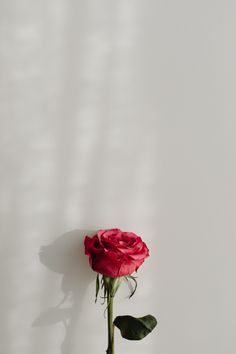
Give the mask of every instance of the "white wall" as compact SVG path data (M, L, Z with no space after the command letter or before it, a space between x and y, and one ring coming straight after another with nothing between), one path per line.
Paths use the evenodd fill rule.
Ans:
M235 46L236 23L235 18L236 4L232 1L205 1L76 0L9 0L0 2L0 51L1 93L0 144L1 170L0 227L1 231L0 352L4 354L91 354L106 353L106 325L101 304L94 304L94 274L89 271L82 247L84 231L115 226L141 234L150 247L151 255L140 270L138 291L132 300L126 300L127 291L123 286L116 300L116 313L144 314L152 313L158 317L158 328L142 342L129 342L116 338L117 353L180 354L235 354L236 298L235 275L235 205L236 201L235 134L236 51ZM79 239L81 257L78 261L67 255ZM57 307L66 292L71 295Z

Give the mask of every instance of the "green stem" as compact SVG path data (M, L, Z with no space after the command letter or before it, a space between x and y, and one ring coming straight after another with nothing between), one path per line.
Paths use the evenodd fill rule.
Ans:
M108 315L107 319L108 329L108 343L107 354L115 354L114 345L114 333L113 314L113 297L110 292L111 291L108 291L107 302L107 307Z

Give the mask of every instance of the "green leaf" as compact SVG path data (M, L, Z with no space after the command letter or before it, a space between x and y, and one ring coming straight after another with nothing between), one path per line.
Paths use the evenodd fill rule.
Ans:
M100 283L99 274L97 274L96 283L96 290L95 303L97 302L97 299L100 287Z
M125 316L117 316L114 321L114 325L118 328L120 329L121 335L124 338L130 340L140 340L144 338L146 336L156 327L157 323L157 321L155 317L151 315L147 315L143 317L137 318L127 315Z

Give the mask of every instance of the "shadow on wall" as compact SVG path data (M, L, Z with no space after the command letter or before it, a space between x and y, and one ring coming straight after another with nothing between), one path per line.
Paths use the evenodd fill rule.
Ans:
M51 244L46 246L42 246L39 253L39 256L41 263L51 270L58 273L62 274L61 290L63 291L64 295L63 299L54 307L48 309L32 322L33 327L38 327L52 325L61 321L64 325L66 330L65 338L61 346L61 354L70 354L73 350L73 340L79 315L86 290L91 282L94 280L94 275L88 266L88 260L84 253L84 235L92 235L97 232L94 230L74 230L60 236ZM72 305L69 307L64 305L69 299Z

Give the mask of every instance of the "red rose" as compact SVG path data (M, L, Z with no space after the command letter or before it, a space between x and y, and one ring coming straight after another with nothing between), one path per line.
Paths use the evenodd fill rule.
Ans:
M86 236L84 241L85 249L85 254L89 256L89 260L91 268L98 273L114 278L124 276L130 275L139 268L139 267L149 255L149 251L146 245L139 236L131 232L124 232L119 229L110 229L108 230L100 230L92 237Z

